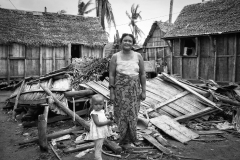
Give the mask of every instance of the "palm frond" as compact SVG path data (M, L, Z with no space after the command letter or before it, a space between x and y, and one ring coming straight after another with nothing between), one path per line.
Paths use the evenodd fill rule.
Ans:
M131 21L132 19L132 18L128 12L126 10L126 14Z
M84 12L86 14L87 14L96 9L97 8L93 8L89 10Z
M104 7L106 12L105 11L105 15L109 28L111 25L111 23L113 23L116 30L116 25L114 17L112 10L111 4L107 1L104 5L106 6Z

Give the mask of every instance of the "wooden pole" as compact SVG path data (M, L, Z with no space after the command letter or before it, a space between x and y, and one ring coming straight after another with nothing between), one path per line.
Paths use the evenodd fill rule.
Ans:
M15 119L16 115L15 109L17 108L19 98L22 91L23 87L25 83L25 80L23 80L20 88L17 94L17 96L15 100L15 104L13 110L12 119Z
M58 107L60 107L65 113L73 118L74 117L73 114L75 114L75 116L76 122L83 126L83 127L89 131L90 128L89 123L88 123L83 119L74 113L69 109L62 104L53 94L48 88L46 88L40 84L40 86L48 95L53 97L54 100ZM104 144L111 149L116 153L120 153L122 151L121 147L116 144L115 142L107 140L108 139L105 139Z
M39 56L39 76L43 75L42 74L42 66L43 68L42 63L42 59L43 61L42 55L43 57L42 52L42 48L43 47L39 46L39 53L40 51Z
M79 127L74 127L72 128L71 128L55 132L48 135L47 136L47 140L49 140L60 137L67 134L72 133L74 131L78 131L83 128ZM36 138L33 138L29 140L17 143L20 145L23 145L29 143L33 143L38 142L39 138L38 137L34 137Z
M25 44L25 52L24 65L24 78L26 78L27 72L27 46Z
M162 73L163 75L171 80L175 83L182 87L188 91L195 95L202 100L213 106L218 109L222 111L222 109L218 107L215 103L206 98L190 88L186 85L171 77L167 74L166 73Z
M196 50L197 62L196 66L197 64L196 69L196 79L199 79L200 75L200 55L201 57L200 53L201 55L200 50L200 42L198 37L195 38L196 42Z
M56 53L55 55L56 50L54 46L53 48L52 59L52 71L55 71L56 69L56 65L55 67L56 63Z
M10 83L10 47L8 44L7 49L7 53L8 51L7 56L7 76L8 86Z
M39 142L40 150L43 151L48 151L47 137L46 133L47 127L47 123L45 119L45 116L42 114L38 116L38 132Z
M181 42L182 44L180 37L179 39L179 45L180 59L180 75L183 79L183 54L181 50L181 44L182 46Z
M88 130L89 130L89 124L83 119L77 115L72 111L68 108L63 105L60 101L61 100L58 100L52 92L47 88L46 88L40 84L40 86L47 94L53 98L55 102L62 110L63 111L68 115L72 117L74 117L74 113L75 115L76 121L81 125Z
M45 106L43 115L44 115L46 122L48 121L48 118L49 106Z
M63 160L61 158L55 150L51 144L50 142L49 145L56 157L60 160Z
M234 55L233 66L233 70L232 81L235 82L236 82L237 69L236 65L237 63L237 59L238 47L238 43L236 42L238 42L237 38L237 34L235 34L234 41Z
M169 23L172 23L172 16L173 4L173 0L170 0L170 5L169 18Z

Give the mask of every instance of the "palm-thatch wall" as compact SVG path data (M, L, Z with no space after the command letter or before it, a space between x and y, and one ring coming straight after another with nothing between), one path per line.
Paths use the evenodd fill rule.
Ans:
M103 52L103 48L107 41L107 37L97 18L93 17L87 17L54 13L44 12L34 12L4 9L0 8L0 69L0 79L6 79L9 81L13 79L31 76L40 76L63 67L71 63L71 58L90 57L104 57Z

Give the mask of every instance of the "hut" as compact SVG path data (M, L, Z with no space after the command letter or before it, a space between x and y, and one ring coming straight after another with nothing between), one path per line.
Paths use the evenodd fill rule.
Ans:
M0 79L4 79L9 81L31 76L39 76L44 75L50 72L64 67L71 63L71 58L90 57L103 57L103 47L108 42L106 34L96 17L86 17L78 15L71 15L55 13L30 11L14 10L0 8L0 69Z
M214 0L185 6L175 21L173 29L164 36L164 39L170 41L171 51L171 73L180 75L183 78L198 82L200 78L214 80L219 83L238 82L240 81L240 21L239 17L240 15L240 1L232 0Z
M152 25L148 35L143 44L143 51L142 55L143 55L145 61L156 61L158 65L158 72L164 71L163 70L163 66L166 66L168 63L167 62L170 56L170 51L168 46L166 42L162 39L167 32L168 31L173 27L173 24L171 23L159 21L155 21Z

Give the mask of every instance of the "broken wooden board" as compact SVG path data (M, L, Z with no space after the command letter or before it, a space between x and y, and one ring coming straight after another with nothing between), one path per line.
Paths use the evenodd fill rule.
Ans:
M97 82L93 81L91 81L85 84L93 90L100 94L101 94L108 99L111 97L109 97L110 95L110 91L108 90L109 89L103 86Z
M223 134L226 132L219 130L209 130L207 131L196 131L197 134L202 135L206 135L219 134Z
M188 129L184 126L180 124L175 120L165 115L161 115L161 116L151 119L150 120L151 124L152 123L160 129L177 140L183 143L185 143L191 140L196 138L200 136L199 135Z
M147 140L157 148L161 151L166 154L168 154L172 153L171 150L170 150L167 148L161 145L156 139L151 136L147 134L142 134L143 138L145 138Z

